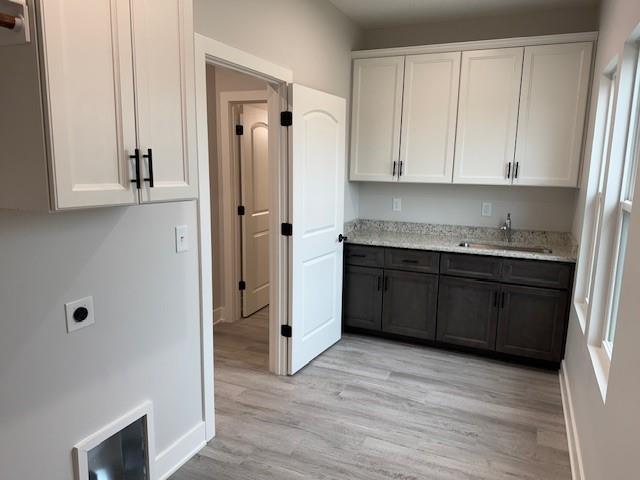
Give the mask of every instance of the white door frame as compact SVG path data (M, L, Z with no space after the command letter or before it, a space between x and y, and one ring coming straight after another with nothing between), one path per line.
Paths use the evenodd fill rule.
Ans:
M241 296L237 285L242 276L240 264L241 257L240 240L240 222L235 208L240 197L238 187L240 179L237 153L232 139L233 133L230 115L231 106L235 104L254 103L268 101L268 95L266 91L234 91L220 92L217 104L218 112L218 140L217 144L218 174L220 180L222 213L221 217L223 232L222 248L223 256L223 278L231 278L232 282L224 288L224 321L231 322L237 321L241 316Z
M269 124L280 125L280 112L288 108L287 84L294 82L292 71L202 35L195 34L195 68L199 185L198 216L199 228L198 237L200 266L201 335L202 391L203 416L205 423L207 441L215 436L214 407L213 299L211 226L206 78L206 64L211 64L223 66L265 79L269 82L268 97ZM287 372L287 342L280 334L280 325L288 323L288 247L286 239L280 233L280 224L288 220L289 210L288 183L288 137L286 128L270 128L269 133L269 152L271 167L271 200L270 285L269 348L269 371L284 376Z

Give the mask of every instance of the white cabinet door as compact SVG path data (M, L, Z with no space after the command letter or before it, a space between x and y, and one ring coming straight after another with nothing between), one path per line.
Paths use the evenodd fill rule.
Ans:
M138 192L132 187L129 155L136 149L133 69L132 68L131 15L128 0L41 0L39 5L42 25L43 72L46 92L47 125L49 130L52 185L55 209L63 209L136 203Z
M148 157L142 161L144 178L153 178L153 188L148 180L144 182L141 197L142 202L166 201L195 198L197 194L197 166L195 129L194 50L193 16L191 0L132 0L133 10L134 60L136 76L138 127L138 140L142 154L148 155L150 148L152 159L152 173L150 169Z
M244 129L240 142L241 184L241 198L245 211L241 218L242 232L242 278L246 284L242 296L242 316L246 318L269 304L269 223L270 218L269 197L268 113L265 103L262 107L246 104L242 106L241 123Z
M432 183L452 183L454 150L456 129L461 52L436 54L416 55L407 56L405 62L404 92L403 105L399 178L401 182Z
M511 183L515 148L519 98L523 58L523 47L462 52L460 95L454 165L454 183L503 185Z
M400 143L400 132L404 65L404 56L361 59L354 60L351 143L350 180L381 181L394 181L398 166Z
M290 132L292 158L290 163L292 188L291 197L293 232L290 248L291 262L291 319L292 335L289 341L289 373L293 374L341 338L342 272L343 244L337 238L342 233L344 218L344 195L346 108L344 99L298 85L293 85L291 98L293 122Z
M579 43L525 47L524 64L515 161L514 183L525 185L559 186L576 187L578 179L590 73L592 43Z

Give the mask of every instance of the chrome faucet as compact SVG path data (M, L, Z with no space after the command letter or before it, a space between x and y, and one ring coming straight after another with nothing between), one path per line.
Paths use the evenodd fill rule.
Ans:
M500 227L501 230L505 232L506 241L509 243L513 242L512 241L512 227L511 214L507 212L507 217L505 222L503 226Z

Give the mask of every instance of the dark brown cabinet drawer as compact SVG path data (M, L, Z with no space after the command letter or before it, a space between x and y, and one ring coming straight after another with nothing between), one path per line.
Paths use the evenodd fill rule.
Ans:
M496 257L465 254L441 254L440 273L447 275L486 280L500 280L501 268L502 263L500 258Z
M435 252L416 250L407 250L386 248L384 263L385 268L398 270L413 271L425 273L438 273L439 269L439 254Z
M533 260L504 259L503 263L501 280L506 283L561 289L568 289L572 283L573 269L571 265L562 263Z
M384 264L384 247L378 247L350 244L345 244L345 263L351 265L375 267L382 267Z

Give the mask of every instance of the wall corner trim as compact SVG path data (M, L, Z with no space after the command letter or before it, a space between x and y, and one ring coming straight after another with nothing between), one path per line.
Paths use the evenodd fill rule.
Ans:
M581 449L579 440L570 387L565 360L563 359L559 373L559 379L566 429L571 467L572 475L572 480L585 480Z

